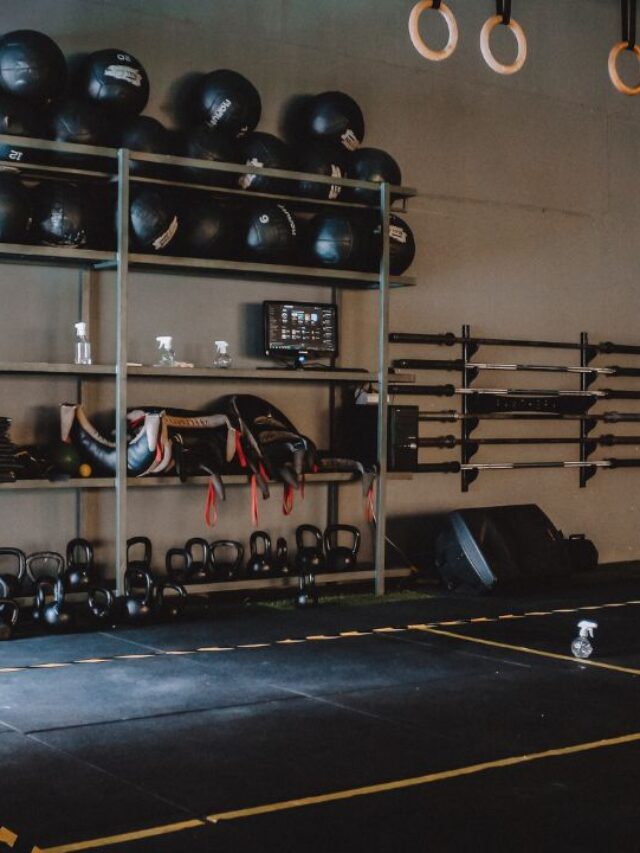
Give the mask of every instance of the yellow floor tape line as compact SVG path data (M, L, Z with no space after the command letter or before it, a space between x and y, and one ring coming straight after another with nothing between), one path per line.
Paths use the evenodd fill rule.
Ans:
M565 655L527 647L474 637L430 627L419 628L423 632L486 646L509 650L552 659L566 661L576 664L638 676L640 673L640 669L615 665L586 659L578 659L570 655Z
M13 848L17 840L18 836L14 833L10 831L7 827L0 827L0 843L5 844L10 848Z
M65 844L59 846L40 849L40 853L75 853L75 851L91 850L128 842L177 833L186 830L204 827L206 822L198 819L194 819L178 823L164 825L112 836Z
M517 756L513 756L481 763L404 779L350 789L336 791L318 795L209 815L207 820L214 824L222 821L253 817L271 813L312 806L405 789L448 780L469 776L490 770L519 765L550 758L560 757L640 741L640 732L627 735Z

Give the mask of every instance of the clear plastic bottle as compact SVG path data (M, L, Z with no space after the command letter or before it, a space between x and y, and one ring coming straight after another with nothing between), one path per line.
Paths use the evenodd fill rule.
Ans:
M213 361L213 366L217 368L229 368L232 363L232 358L228 351L229 345L227 341L221 340L214 341L215 347Z
M172 336L158 336L156 340L158 344L158 357L154 366L163 367L176 367L175 353L173 349L173 341Z
M87 324L84 322L79 322L75 324L76 335L75 348L75 364L80 365L92 365L91 349L91 345L87 337Z

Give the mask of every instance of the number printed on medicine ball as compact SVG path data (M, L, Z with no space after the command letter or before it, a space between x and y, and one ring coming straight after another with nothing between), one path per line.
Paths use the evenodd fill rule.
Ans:
M93 53L87 58L80 75L80 88L84 96L101 105L121 114L136 115L142 112L148 101L150 88L148 76L142 64L134 57L127 52L113 49L108 49Z

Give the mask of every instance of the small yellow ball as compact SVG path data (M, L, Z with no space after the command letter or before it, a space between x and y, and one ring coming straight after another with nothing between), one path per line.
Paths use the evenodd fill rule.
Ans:
M88 464L84 463L79 466L78 472L81 478L87 478L91 477L92 473L92 467Z

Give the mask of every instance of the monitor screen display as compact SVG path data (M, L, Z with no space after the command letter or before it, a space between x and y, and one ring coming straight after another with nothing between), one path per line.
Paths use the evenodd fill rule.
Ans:
M335 358L338 354L337 306L334 304L267 301L263 302L265 338L265 352L267 356L286 358L296 356L301 353L313 356Z

